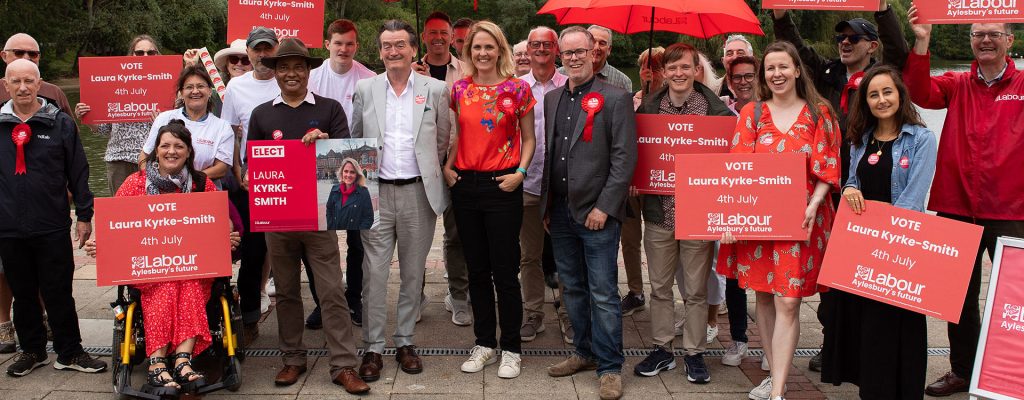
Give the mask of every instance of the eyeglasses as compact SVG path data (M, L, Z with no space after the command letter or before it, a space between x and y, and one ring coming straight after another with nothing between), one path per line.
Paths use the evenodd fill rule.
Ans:
M856 44L863 40L872 40L870 35L857 34L849 35L841 34L837 34L834 38L837 44L841 44L844 40L848 40L852 44Z
M159 52L156 50L147 50L149 51L141 50L136 50L132 53L136 56L152 56L159 55Z
M528 53L524 52L515 52L517 53L513 53L513 56L517 58L520 57L528 57Z
M528 47L535 49L539 49L542 47L546 49L550 49L554 47L554 42L550 41L532 41L528 42Z
M574 55L577 58L583 58L588 52L593 49L587 48L578 48L580 49L560 51L560 54L563 59L571 59Z
M753 73L747 73L749 74L737 75L732 75L730 79L732 83L740 83L743 81L749 82L753 82L757 76Z
M1005 36L1009 36L1012 34L1004 32L994 31L992 32L971 32L970 35L972 39L979 40L983 40L987 37L992 38L990 39L996 40L1000 39Z
M239 56L232 55L228 56L228 63L231 64L236 64L241 63L241 65L247 66L251 64L250 59L246 56Z
M210 88L210 86L203 84L198 84L196 85L188 85L183 87L182 90L186 92L190 92L195 90L202 91Z
M400 41L393 43L389 42L385 42L381 44L381 51L389 51L393 49L400 51L404 50L410 45L405 41Z
M31 50L17 49L4 49L7 51L12 52L16 57L21 58L28 54L29 58L34 59L39 57L41 53L40 51Z

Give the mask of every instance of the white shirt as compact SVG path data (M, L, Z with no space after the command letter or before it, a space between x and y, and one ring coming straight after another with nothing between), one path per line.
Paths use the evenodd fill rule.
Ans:
M271 101L281 93L276 79L261 80L255 79L252 70L243 75L230 80L224 95L224 101L220 118L232 125L241 125L242 136L241 141L241 160L245 163L245 151L247 140L247 133L251 113L256 106Z
M389 80L386 79L387 86L385 124L384 131L382 136L383 144L381 153L380 178L389 179L406 179L421 176L415 154L415 146L417 127L413 127L415 73L411 72L409 79L401 95L396 93Z
M352 114L352 98L357 82L360 80L375 77L375 73L357 61L353 61L352 67L345 74L338 74L329 66L330 62L326 62L310 72L307 88L312 92L320 96L334 99L342 105L351 131L353 121Z
M197 170L201 171L212 166L216 160L222 161L229 166L233 165L234 147L234 134L230 124L210 113L201 121L192 121L185 114L184 107L160 113L154 121L149 134L143 147L143 151L148 154L153 151L160 128L168 124L171 119L180 119L184 121L186 127L192 135L192 145L195 150L195 154L193 167Z
M538 82L532 72L527 74L520 78L530 85L536 103L533 110L535 123L534 127L536 140L536 149L528 169L528 174L524 182L524 192L539 196L541 190L544 167L546 134L545 129L544 106L544 97L549 92L565 85L568 77L561 73L555 71L551 79L544 83Z

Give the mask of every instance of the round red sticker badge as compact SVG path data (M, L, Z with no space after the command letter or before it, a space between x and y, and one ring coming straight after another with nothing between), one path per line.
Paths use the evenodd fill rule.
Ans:
M283 134L281 130L275 130L272 132L272 136L274 140L280 140L283 138Z
M868 158L868 162L870 165L874 165L878 163L880 159L879 155L875 153L871 153Z
M900 158L899 163L900 167L905 169L909 168L910 164L909 158L905 155Z

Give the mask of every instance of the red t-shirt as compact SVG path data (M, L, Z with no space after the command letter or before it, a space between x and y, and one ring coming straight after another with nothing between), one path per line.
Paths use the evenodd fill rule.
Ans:
M536 103L529 84L517 78L509 78L496 85L476 85L470 76L456 82L453 86L450 107L456 112L459 135L455 163L456 169L478 171L496 171L517 167L520 163L521 133L519 123L519 119L532 109Z

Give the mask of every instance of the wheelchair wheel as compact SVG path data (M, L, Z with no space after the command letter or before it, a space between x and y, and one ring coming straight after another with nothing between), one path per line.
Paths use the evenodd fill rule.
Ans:
M121 320L115 320L113 332L111 351L112 381L115 393L120 393L120 387L124 387L119 384L119 374L122 366L121 349L124 339L124 322Z
M232 365L231 366L234 370L236 374L236 379L235 383L227 388L230 391L234 392L238 391L241 385L242 380L243 376L241 370L240 359L236 357L231 361Z

